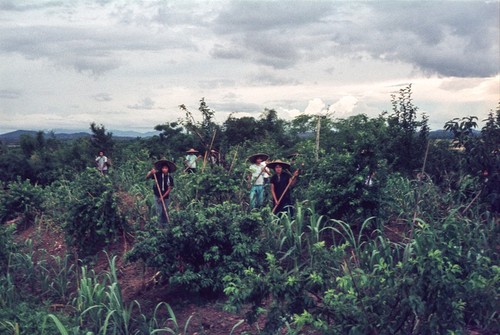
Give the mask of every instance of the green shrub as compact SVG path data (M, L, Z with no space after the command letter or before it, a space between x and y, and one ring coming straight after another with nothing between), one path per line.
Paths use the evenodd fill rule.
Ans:
M370 223L367 219L357 234L346 222L332 221L334 231L333 246L327 247L326 240L315 243L312 248L304 248L297 256L297 251L308 240L312 230L304 229L291 231L286 224L282 227L283 232L275 235L280 243L268 244L267 263L264 267L249 267L242 274L228 274L225 278L225 292L229 298L227 307L234 311L249 303L248 321L255 321L258 315L264 314L267 321L263 334L275 334L288 323L297 331L306 325L326 334L443 334L464 332L467 325L475 325L494 332L498 330L498 318L495 305L498 305L498 285L492 284L499 279L499 271L493 260L499 258L491 236L498 236L498 229L493 220L483 222L462 217L459 211L454 211L442 219L436 218L429 224L421 220L416 221L412 238L397 244L392 243L380 230L373 231L369 237L364 234Z
M113 241L126 227L126 223L119 209L119 200L116 194L115 189L110 178L101 174L95 169L88 168L87 170L77 176L73 182L69 183L67 188L65 188L66 196L59 199L63 202L60 207L63 211L65 220L64 229L67 241L69 245L75 247L80 257L83 258L92 255L105 245Z
M0 194L0 223L5 223L6 221L19 218L21 220L17 223L24 225L28 225L33 223L35 219L42 211L43 199L43 191L42 187L36 185L32 185L29 180L19 181L9 183L6 191Z
M205 207L200 203L193 203L187 210L171 211L170 216L171 222L165 230L159 230L152 227L147 231L138 233L134 247L128 254L128 259L132 261L143 260L148 266L157 267L172 284L193 291L220 292L222 288L222 278L229 273L238 273L248 266L256 266L261 258L262 253L259 238L263 222L261 213L254 211L247 213L241 212L240 205L226 203Z

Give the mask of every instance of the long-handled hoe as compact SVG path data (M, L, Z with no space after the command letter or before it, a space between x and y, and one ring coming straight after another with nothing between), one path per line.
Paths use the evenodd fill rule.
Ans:
M153 174L158 191L160 195L160 198L162 203L163 209L165 213L167 220L168 223L170 223L169 217L166 205L162 195L160 187L157 179L156 174Z

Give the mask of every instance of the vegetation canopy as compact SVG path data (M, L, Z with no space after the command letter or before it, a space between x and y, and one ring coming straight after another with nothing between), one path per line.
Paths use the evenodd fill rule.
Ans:
M426 114L421 114L412 99L411 84L392 97L392 109L372 118L362 114L344 118L301 115L290 121L282 120L274 109L265 109L258 118L229 116L221 125L214 122L216 113L202 97L196 113L181 105L186 117L154 126L160 135L126 140L115 139L104 125L90 124L91 136L77 140L60 140L49 134L24 135L16 145L0 143L0 334L16 334L430 334L466 334L472 330L482 334L500 333L498 306L500 271L498 252L500 197L500 107L491 112L480 130L475 115L449 120L444 126L449 138L431 138ZM247 157L259 152L291 164L290 173L299 170L298 181L290 190L295 210L274 214L269 186L263 186L265 199L263 207L250 208L249 194L252 183ZM159 158L175 162L178 171L171 174L175 182L166 206L170 222L165 226L159 224L154 180L144 178ZM217 301L220 315L228 315L220 332L194 314L179 320L174 310L182 306L162 298L177 296L198 306ZM102 150L113 163L105 175L96 169L95 157ZM190 147L199 151L194 174L187 169L184 156ZM137 269L131 275L142 284L134 292L126 268Z

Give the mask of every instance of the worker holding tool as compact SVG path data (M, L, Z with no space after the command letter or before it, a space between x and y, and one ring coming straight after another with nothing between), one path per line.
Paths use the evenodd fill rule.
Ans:
M267 164L267 167L274 170L275 172L271 178L270 183L271 192L273 199L273 213L288 212L292 217L294 213L293 204L291 194L291 188L296 184L299 170L295 170L293 173L289 173L290 168L290 164L279 160L277 160Z
M159 223L163 228L169 221L168 208L170 193L174 185L174 180L170 173L175 172L176 168L175 163L163 159L156 162L155 163L153 168L147 173L146 177L147 179L154 178L155 182L153 189L155 197L155 205L159 218Z

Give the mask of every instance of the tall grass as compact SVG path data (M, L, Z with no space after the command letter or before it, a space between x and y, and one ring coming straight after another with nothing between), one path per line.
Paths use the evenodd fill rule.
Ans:
M144 335L165 333L172 334L188 334L191 317L181 326L169 304L162 302L157 305L150 319L144 314L138 301L133 301L127 305L124 301L118 279L116 260L117 256L108 257L109 270L102 275L98 275L93 271L88 271L85 266L81 268L80 282L76 297L71 302L79 321L76 330L79 334L83 332L87 334L118 335L144 334ZM60 320L55 314L48 314L45 321L54 323L61 335L72 333ZM167 309L168 319L163 319L160 314L162 308Z

